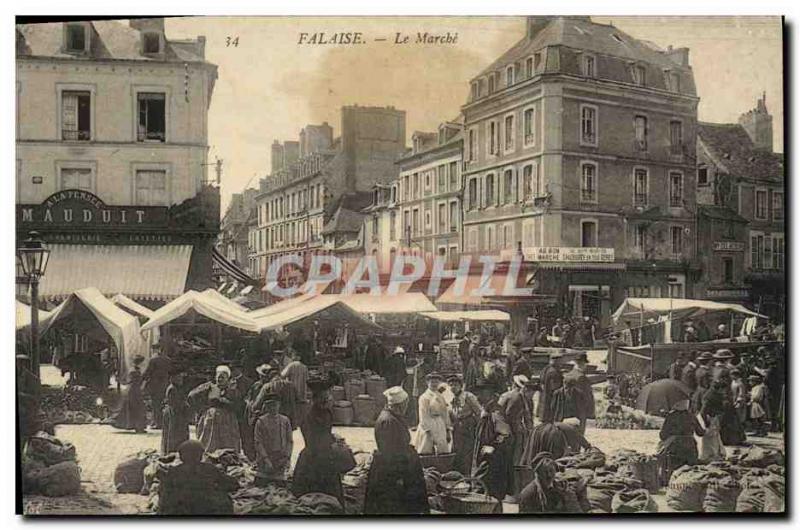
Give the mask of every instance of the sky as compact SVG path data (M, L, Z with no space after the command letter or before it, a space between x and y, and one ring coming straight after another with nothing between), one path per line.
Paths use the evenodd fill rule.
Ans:
M348 104L392 106L406 111L408 140L415 130L434 131L440 122L455 118L466 100L470 79L525 35L525 17L189 17L167 19L166 30L169 39L206 37L206 59L218 66L218 76L209 112L209 160L223 159L222 206L224 212L231 194L258 185L258 179L269 174L269 149L273 140L295 140L305 124L327 121L339 135L341 106ZM735 122L740 114L755 106L757 98L766 91L767 106L773 117L775 151L783 152L782 35L781 19L774 17L597 17L593 21L612 24L634 37L651 41L659 46L688 47L700 102L698 112L700 121ZM328 38L335 32L361 32L367 43L351 45L320 45L298 44L300 33L321 33ZM413 36L421 32L457 35L455 44L395 44L396 34Z

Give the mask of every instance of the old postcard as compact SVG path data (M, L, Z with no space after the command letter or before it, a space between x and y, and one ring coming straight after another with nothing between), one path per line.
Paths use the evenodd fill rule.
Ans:
M19 19L16 32L16 330L18 509L24 515L351 516L676 514L739 513L762 517L785 515L786 255L784 164L783 23L781 17L635 17L530 15L494 17L218 17Z

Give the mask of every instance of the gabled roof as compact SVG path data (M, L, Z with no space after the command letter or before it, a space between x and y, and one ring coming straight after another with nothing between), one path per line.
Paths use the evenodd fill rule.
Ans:
M322 228L322 235L333 233L342 232L358 232L361 228L364 214L343 207L339 207L334 214L331 220Z
M527 35L480 73L476 78L500 70L517 61L524 59L547 46L563 46L590 51L633 61L640 61L668 68L676 68L682 66L652 43L635 38L611 25L593 23L589 17L581 16L556 16L530 39Z
M738 124L716 124L699 122L698 127L698 137L702 144L722 171L732 176L747 178L783 180L784 176L784 164L783 155L755 148L753 141L743 127Z
M749 221L745 218L741 216L731 209L727 207L712 205L698 204L698 209L701 214L711 218L731 221L743 223L748 223Z

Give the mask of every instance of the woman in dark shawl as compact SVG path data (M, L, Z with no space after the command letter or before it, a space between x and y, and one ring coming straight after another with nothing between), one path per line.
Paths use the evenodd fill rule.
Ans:
M694 435L703 436L706 432L699 424L695 416L689 410L689 399L677 402L665 418L659 434L660 440L657 451L657 455L664 479L668 482L669 478L674 470L684 465L695 465L698 460L698 450Z
M498 405L499 393L492 387L484 387L478 393L482 400L483 412L478 422L473 468L475 476L483 481L487 488L487 493L498 500L500 505L507 494L512 493L513 483L513 477L508 475L509 463L513 459L511 441L511 427L506 421Z
M134 430L138 433L142 433L146 432L147 419L146 409L142 391L142 374L140 370L140 366L145 358L141 356L136 356L133 360L133 368L128 376L128 385L127 392L122 402L122 406L113 426L119 429L130 430Z
M335 439L332 433L333 414L329 380L309 380L308 386L312 393L312 404L300 427L305 446L299 455L294 471L292 489L293 494L298 497L311 492L324 493L337 498L344 507L343 493L341 482L341 472L337 468L333 448Z
M374 428L377 449L374 453L367 480L364 514L371 515L416 514L429 514L429 509L426 486L421 462L417 453L410 443L410 434L405 419L405 410L408 404L408 393L401 387L397 386L386 390L387 405L379 415Z
M187 396L183 388L183 374L175 371L170 377L170 383L166 391L162 419L161 455L176 452L181 443L189 439L189 418Z

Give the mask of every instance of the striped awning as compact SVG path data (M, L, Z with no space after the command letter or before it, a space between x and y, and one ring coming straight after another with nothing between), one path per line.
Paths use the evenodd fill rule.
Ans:
M237 265L229 260L217 249L214 248L212 250L212 257L213 261L221 270L224 273L233 279L241 283L249 285L256 285L258 282L252 278L243 270Z
M40 296L53 300L60 300L81 289L94 286L104 295L108 297L121 293L130 298L144 300L171 300L182 294L185 289L192 249L192 245L89 245L47 244L51 252L47 270L40 283Z

